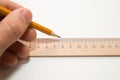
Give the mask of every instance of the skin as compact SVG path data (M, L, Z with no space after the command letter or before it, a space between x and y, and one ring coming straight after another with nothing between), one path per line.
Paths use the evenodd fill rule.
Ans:
M0 14L0 62L2 65L9 66L15 66L20 59L24 59L24 58L28 57L30 51L28 47L19 42L18 40L32 41L36 38L36 31L34 29L30 28L29 29L29 25L32 19L32 15L31 11L25 8L20 5L13 2L9 0L0 0L0 6L3 6L11 10L12 12L10 14L3 18L2 14L1 16Z

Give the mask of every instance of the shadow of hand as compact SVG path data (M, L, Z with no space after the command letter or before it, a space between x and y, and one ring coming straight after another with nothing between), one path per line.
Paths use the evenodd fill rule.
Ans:
M29 59L30 58L28 58L20 60L16 66L12 67L10 67L4 66L0 64L0 80L5 80L9 79L9 77L13 75L15 71L16 73L17 69L18 71L21 65L22 66L24 64L28 63Z

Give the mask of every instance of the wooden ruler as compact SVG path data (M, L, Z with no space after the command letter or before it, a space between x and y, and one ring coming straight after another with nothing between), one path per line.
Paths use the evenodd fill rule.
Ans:
M120 56L120 38L60 38L62 39L54 38L39 38L32 42L23 42L24 44L28 46L31 50L30 56L47 56L45 57L50 56L61 56L65 57L63 56L69 56L67 57L72 56Z

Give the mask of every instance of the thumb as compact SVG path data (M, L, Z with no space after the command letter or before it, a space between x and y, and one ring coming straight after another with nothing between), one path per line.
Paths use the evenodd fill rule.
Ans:
M7 48L21 37L27 28L31 21L32 17L32 16L31 12L27 9L23 8L18 8L20 9L17 9L12 12L7 16L0 22L0 55L2 55L2 54Z

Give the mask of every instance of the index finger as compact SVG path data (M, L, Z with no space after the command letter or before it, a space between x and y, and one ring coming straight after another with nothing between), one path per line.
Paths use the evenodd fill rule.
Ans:
M0 5L5 7L11 10L14 10L18 8L21 8L22 6L12 1L8 0L0 0Z

